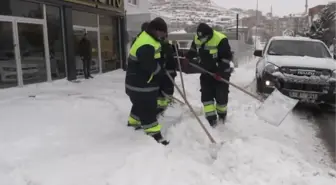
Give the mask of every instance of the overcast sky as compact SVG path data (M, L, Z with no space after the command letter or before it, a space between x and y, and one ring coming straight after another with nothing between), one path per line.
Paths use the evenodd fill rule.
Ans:
M292 13L297 13L304 12L305 8L305 1L307 0L259 0L259 10L261 10L264 14L270 11L271 4L273 8L273 14L279 16L288 15ZM245 9L256 9L256 4L257 0L212 0L219 5L220 5L225 8L230 8L235 7ZM331 0L308 0L308 9L315 6L315 5L322 4L328 4L326 3L333 1Z

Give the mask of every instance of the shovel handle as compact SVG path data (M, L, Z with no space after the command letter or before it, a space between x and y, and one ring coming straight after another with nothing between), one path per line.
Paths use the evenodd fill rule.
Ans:
M194 110L188 101L186 97L181 90L177 85L169 73L169 72L166 71L166 74L171 81L174 85L177 90L184 100L186 104L198 122L207 136L211 142L212 143L216 144L216 141L215 140L210 133L206 128Z
M176 42L174 45L175 51L177 58L177 60L179 71L181 82L184 95L185 97L186 95L185 87L184 85L184 81L182 73L182 69L179 55L177 47L178 46Z
M248 95L249 95L257 100L261 102L263 102L263 100L259 98L259 97L244 89L237 85L236 85L233 83L222 78L220 78L220 82L221 81L230 85L231 85L241 91ZM215 75L216 74L212 73L197 65L192 63L189 63L190 65L204 73L206 73L214 77Z
M185 105L183 104L186 104L177 98L173 96L167 94L163 92L161 93L167 98L172 99L170 100L174 100L178 102L180 102L178 103Z

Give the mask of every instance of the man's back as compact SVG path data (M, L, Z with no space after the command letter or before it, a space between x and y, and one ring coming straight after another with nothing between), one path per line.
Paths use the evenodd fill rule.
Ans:
M91 57L91 53L92 51L91 46L91 42L86 38L82 38L79 44L79 52L80 56L85 57Z

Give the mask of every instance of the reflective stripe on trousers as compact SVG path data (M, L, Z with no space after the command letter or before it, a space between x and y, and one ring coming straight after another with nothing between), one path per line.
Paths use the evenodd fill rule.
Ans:
M227 112L227 105L226 104L220 105L221 104L216 104L216 109L218 113L223 113Z
M155 134L160 133L161 129L161 125L156 121L156 122L146 125L144 125L142 126L146 134L150 135L154 135Z
M128 124L133 126L137 126L141 124L140 121L140 119L136 116L132 114L131 114L128 119Z
M159 97L157 100L158 109L159 108L163 108L164 109L168 106L169 102L169 99L164 97Z
M216 112L216 108L214 104L214 101L209 101L207 102L203 102L204 110L206 118L207 117L212 116L217 114Z
M159 87L146 87L142 88L140 87L136 87L126 84L125 87L130 90L137 92L151 92L159 90Z

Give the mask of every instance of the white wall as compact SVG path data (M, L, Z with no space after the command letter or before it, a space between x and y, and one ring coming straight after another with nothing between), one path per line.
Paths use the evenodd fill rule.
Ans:
M148 0L124 0L125 9L127 14L140 14L149 13L149 7L150 5ZM136 5L129 3L129 1L134 2L136 2Z

